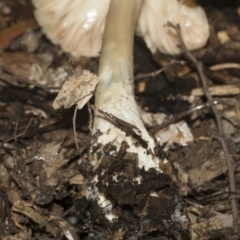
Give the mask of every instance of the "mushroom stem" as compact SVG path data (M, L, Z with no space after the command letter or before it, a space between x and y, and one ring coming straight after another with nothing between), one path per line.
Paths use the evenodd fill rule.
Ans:
M127 62L128 66L128 72L132 80L133 58L133 39L135 24L141 0L133 0L129 1L123 0L113 0L110 5L107 17L104 31L102 48L100 60L99 71L99 75L103 75L105 71L112 63L114 71L118 71L115 66L121 61ZM106 84L107 81L105 77L101 82ZM125 81L123 81L124 84L129 84ZM110 81L114 82L114 78Z
M99 67L99 76L100 80L96 90L95 99L95 103L96 107L107 113L112 115L134 126L132 130L138 135L138 140L132 136L127 136L125 132L117 127L102 116L100 112L95 112L95 115L93 127L93 134L99 129L103 134L98 139L98 143L105 144L112 142L118 149L123 141L126 141L129 146L128 152L137 153L139 161L138 165L141 169L143 167L147 170L152 167L158 170L158 165L153 154L155 143L146 130L139 114L138 108L135 100L133 88L133 40L135 24L141 1L137 0L112 0L110 6L106 21ZM140 142L143 142L147 144L141 144Z

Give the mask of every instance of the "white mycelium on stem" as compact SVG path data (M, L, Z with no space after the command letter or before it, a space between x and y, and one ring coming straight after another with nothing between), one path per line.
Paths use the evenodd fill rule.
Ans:
M102 114L97 111L95 112L94 127L93 131L100 130L103 134L98 137L98 143L105 144L111 142L116 146L119 147L122 141L127 141L129 148L127 151L137 153L139 158L139 168L143 167L147 170L152 167L158 169L159 169L159 160L154 157L154 149L155 143L146 130L140 117L137 105L135 100L133 88L133 39L135 24L139 7L141 1L137 0L113 0L110 5L109 13L108 14L103 39L103 43L100 60L99 71L99 75L100 81L97 87L95 97L95 105L103 111L125 121L135 127L133 130L143 141L143 143L139 142L134 136L126 136L125 132L108 120L104 118Z

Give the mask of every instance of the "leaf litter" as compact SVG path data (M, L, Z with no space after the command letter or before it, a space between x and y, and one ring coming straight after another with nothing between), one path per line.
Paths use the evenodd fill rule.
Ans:
M32 8L27 4L16 1L1 1L1 18L2 42L6 43L0 59L1 72L0 85L0 139L1 143L0 154L0 234L2 239L191 239L237 239L233 232L233 217L229 198L239 199L239 156L240 152L239 129L240 124L239 83L240 75L236 63L232 69L227 65L218 65L239 61L239 18L237 14L237 8L229 3L228 9L224 10L213 3L208 6L208 17L212 30L209 44L204 48L193 52L194 56L203 62L212 94L217 97L217 107L223 117L223 126L226 137L226 142L234 164L236 192L232 193L229 186L223 150L218 140L218 132L214 118L209 108L200 109L181 119L191 130L191 138L184 139L184 146L178 145L184 134L176 127L174 131L175 138L168 137L166 142L161 141L161 146L157 150L162 159L168 158L170 163L161 166L166 174L158 175L154 172L149 173L137 168L137 160L135 155L125 154L125 147L113 158L110 153L115 150L110 146L99 146L102 161L93 169L90 163L92 156L88 151L91 141L88 125L88 111L84 105L91 99L98 80L96 76L97 63L96 59L78 59L70 67L78 70L66 80L69 74L65 69L69 62L60 49L47 41L33 23ZM153 77L148 73L144 79L136 80L137 99L148 128L154 127L167 119L206 103L195 69L182 55L178 60L184 60L186 64L166 67L164 73ZM158 53L152 57L139 39L135 39L135 75L154 72L171 62L171 58ZM96 202L87 200L85 196L88 188L92 186L91 179L96 173L100 176L98 186L114 203L114 208L121 220L114 224L109 224L104 215L103 211ZM180 228L174 221L169 221L171 213L182 200L178 197L179 192L185 203L184 208L190 224ZM17 22L21 26L28 22L31 29L30 38L27 29L3 35L7 28L10 33ZM76 134L75 138L72 129L73 104L80 109L76 122ZM52 110L52 102L60 89L59 98L54 101L58 111ZM153 196L147 197L152 190L157 191L160 201ZM25 19L13 9L26 12ZM142 177L142 185L136 184L140 173ZM30 44L31 38L35 41L31 48L23 47ZM79 142L79 152L75 147L75 141ZM171 129L170 125L165 125L164 131ZM66 81L64 88L59 88ZM120 187L116 180L124 187Z

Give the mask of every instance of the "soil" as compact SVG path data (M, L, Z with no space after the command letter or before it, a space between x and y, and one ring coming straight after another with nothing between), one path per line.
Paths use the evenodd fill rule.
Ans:
M209 102L202 91L202 85L195 65L184 55L172 57L158 53L152 55L141 38L135 37L134 57L135 75L148 74L145 78L135 79L135 94L145 125L156 139L161 139L156 152L161 159L168 159L168 163L161 166L163 172L159 173L154 168L147 171L138 168L136 154L128 153L125 141L117 151L112 144L91 148L91 144L101 133L91 135L93 93L94 87L82 90L90 96L78 105L85 106L77 111L72 98L68 109L53 109L53 102L66 79L76 79L78 75L83 76L83 69L97 75L98 58L88 58L72 59L70 55L63 52L60 47L52 44L44 35L34 18L33 7L29 1L0 0L0 46L2 50L0 54L0 239L6 240L25 239L147 239L239 239L239 222L233 224L237 213L233 214L232 198L240 211L239 197L240 191L240 46L240 4L236 1L222 1L219 5L212 1L201 1L209 19L211 37L204 48L191 52L203 64L209 89L216 103ZM109 221L106 216L107 203L102 208L96 200L86 196L90 188L95 195L100 193L112 203L112 214L118 216L117 220ZM216 106L220 114L225 136L220 135L212 105ZM230 160L234 168L232 173L226 160L226 153L221 144L224 137L230 156ZM90 163L95 152L99 153L99 163L96 167ZM232 192L229 179L233 173L234 182L236 191ZM121 122L127 134L131 134L131 126ZM164 71L154 77L153 73L163 67ZM136 136L140 144L147 144ZM83 89L85 80L78 85ZM97 84L95 76L91 81Z

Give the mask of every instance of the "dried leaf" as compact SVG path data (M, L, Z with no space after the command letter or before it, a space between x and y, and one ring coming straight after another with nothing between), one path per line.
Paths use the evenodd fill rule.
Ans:
M215 152L215 154L210 155L209 159L205 159L202 163L200 162L197 166L193 168L188 171L189 177L189 182L191 182L191 187L196 191L201 191L204 186L205 185L209 186L211 182L222 174L227 171L227 168L224 157L224 153L222 151L220 152Z
M31 66L36 64L40 65L41 64L38 58L33 54L29 54L25 52L4 52L1 54L0 65L3 69L5 71L13 75L14 77L22 79L28 80L30 75L31 70Z
M57 109L63 106L65 108L69 108L75 104L77 104L79 110L80 109L88 102L88 101L92 96L96 86L99 81L98 77L95 75L86 70L85 70L80 74L74 74L76 75L70 77L63 85L53 103L53 109Z
M4 49L5 48L7 48L10 44L11 40L15 38L24 32L28 29L35 28L37 27L37 24L35 20L34 19L30 19L18 23L7 28L1 30L0 33L0 47Z
M36 223L43 227L44 226L47 232L48 232L54 236L59 236L61 230L56 227L53 223L48 220L50 220L49 217L46 216L42 214L41 209L24 201L18 201L14 203L13 207L13 211L16 212L20 213L26 216L32 220Z

